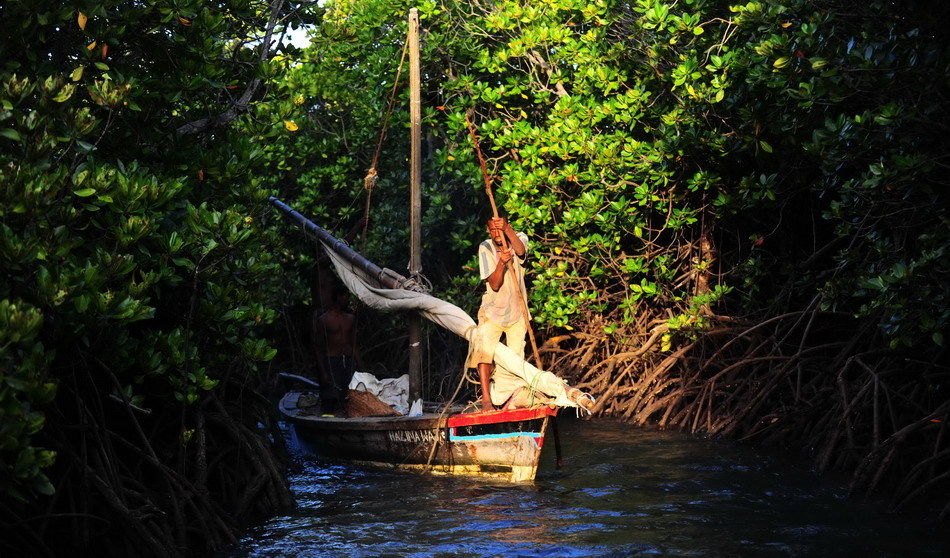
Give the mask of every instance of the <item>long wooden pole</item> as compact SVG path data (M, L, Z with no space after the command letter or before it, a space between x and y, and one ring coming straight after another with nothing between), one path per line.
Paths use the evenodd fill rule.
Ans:
M422 272L421 253L421 176L422 172L421 149L421 85L419 35L419 16L416 7L409 10L408 29L410 100L410 252L409 273L411 278L417 278ZM421 339L421 316L417 313L412 313L409 317L408 335L409 339L409 366L410 386L409 393L411 401L421 397L422 387L421 366L422 362Z
M542 364L533 328L530 322L526 296L522 290L513 266L508 268L510 277L521 305L522 315L524 319L536 366L542 369ZM499 214L493 193L491 176L488 172L486 161L481 150L474 125L466 114L466 123L469 131L484 180L485 190L489 200L494 218L498 218ZM502 233L502 241L504 249L509 249L507 238Z

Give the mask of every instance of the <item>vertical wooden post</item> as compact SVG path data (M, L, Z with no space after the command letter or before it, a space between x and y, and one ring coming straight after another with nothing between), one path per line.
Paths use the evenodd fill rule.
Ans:
M410 252L409 273L411 278L416 278L422 272L421 254L421 92L419 37L419 18L417 8L412 8L409 13L408 29L410 100ZM414 400L422 395L421 360L421 316L417 313L412 313L409 317L409 353L410 399Z

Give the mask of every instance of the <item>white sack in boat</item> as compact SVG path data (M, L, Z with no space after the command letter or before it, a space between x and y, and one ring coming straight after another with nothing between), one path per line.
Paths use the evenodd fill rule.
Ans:
M355 371L348 388L352 390L365 391L375 396L380 400L390 406L397 412L404 415L409 412L409 375L405 374L397 378L378 379L373 374Z
M371 277L342 258L334 250L324 243L324 247L332 262L340 278L350 291L369 307L382 311L407 310L417 310L427 319L453 332L471 342L477 327L476 322L465 312L455 305L427 294L401 289L382 288L376 278ZM522 378L535 378L543 372L526 361L501 342L496 345L494 357L496 366ZM563 407L578 407L575 403L567 399L564 389L558 393L549 395L555 398L553 404Z

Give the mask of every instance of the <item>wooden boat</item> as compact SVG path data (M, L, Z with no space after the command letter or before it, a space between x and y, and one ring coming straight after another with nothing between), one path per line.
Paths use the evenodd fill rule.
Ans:
M279 403L279 409L295 429L298 437L311 444L320 455L333 458L345 458L359 463L440 474L467 475L492 478L514 482L531 482L535 477L549 422L557 413L557 409L546 406L485 412L444 414L431 407L420 416L396 416L353 418L320 416L318 393L294 390L286 393Z

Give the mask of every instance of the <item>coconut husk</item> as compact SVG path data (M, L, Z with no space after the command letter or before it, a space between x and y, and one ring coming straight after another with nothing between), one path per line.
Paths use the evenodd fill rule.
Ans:
M390 406L369 392L357 390L348 390L344 402L344 413L349 418L380 416L399 416L399 414Z

